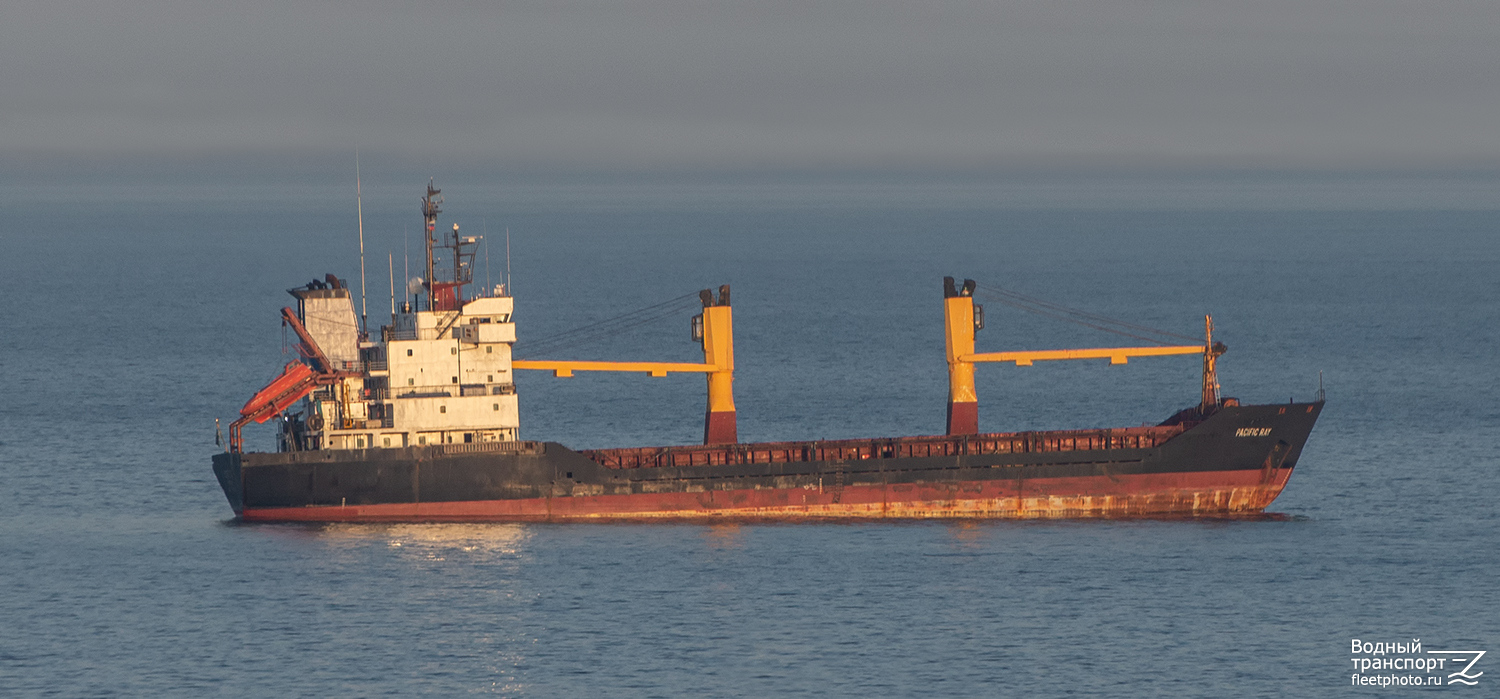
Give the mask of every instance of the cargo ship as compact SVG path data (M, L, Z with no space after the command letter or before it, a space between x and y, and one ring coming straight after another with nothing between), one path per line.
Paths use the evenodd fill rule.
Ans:
M259 522L581 521L686 519L805 520L823 519L1230 517L1260 514L1284 489L1324 404L1322 392L1313 401L1251 406L1221 396L1215 364L1226 348L1215 340L1208 316L1202 344L977 353L974 339L984 320L972 280L942 280L949 387L946 434L862 439L740 443L736 428L732 307L728 285L698 293L702 312L692 318L693 338L702 345L703 363L578 361L514 358L513 300L505 283L470 294L479 237L435 232L442 194L429 183L422 204L426 245L426 278L413 278L398 308L392 288L391 323L369 334L346 282L332 275L288 291L297 302L280 313L297 338L298 357L244 405L212 467L237 519ZM1123 365L1133 357L1200 355L1203 367L1201 400L1151 427L987 433L979 432L975 369L983 363L1094 359ZM514 371L551 371L558 378L589 371L704 374L707 387L703 445L582 449L522 439ZM243 427L272 421L276 424L276 452L245 452Z

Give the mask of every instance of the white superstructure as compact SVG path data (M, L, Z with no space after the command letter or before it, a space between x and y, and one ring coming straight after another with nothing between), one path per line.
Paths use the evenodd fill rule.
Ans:
M480 239L460 235L456 224L450 240L438 241L434 234L440 192L430 187L422 205L427 225L427 275L448 277L439 281L413 280L414 289L425 292L402 304L376 336L362 332L348 285L331 275L288 292L298 300L298 307L283 314L302 341L299 349L319 372L304 383L316 385L295 410L283 414L279 450L390 448L439 444L511 442L518 440L519 414L512 365L512 347L517 337L512 319L513 301L502 284L476 298L464 299L463 287L472 281L473 251ZM434 252L446 250L452 267L439 269Z
M394 449L442 445L444 453L512 450L523 446L519 439L519 409L513 374L516 369L549 371L562 378L579 371L633 372L656 377L685 373L705 375L707 391L704 444L732 444L738 441L732 389L734 371L732 317L729 285L683 296L643 310L672 312L702 303L702 313L692 318L693 337L703 350L704 362L512 360L516 336L513 301L504 283L468 299L463 289L471 283L479 237L461 235L457 223L440 242L435 233L441 193L429 183L422 205L425 224L426 278L412 278L406 285L407 300L397 308L393 297L391 323L372 333L355 313L349 285L332 275L287 291L298 300L297 308L282 308L283 322L297 334L300 360L291 362L240 409L240 417L230 424L228 450L242 454L244 425L278 420L278 451ZM640 310L621 317L639 319Z
M392 324L381 329L380 340L360 342L350 291L337 279L322 287L290 290L299 301L298 315L312 339L324 352L334 369L342 373L337 382L317 388L304 399L301 411L283 422L281 450L378 448L420 445L510 441L518 439L519 412L511 364L515 327L511 320L514 300L496 288L496 295L468 300L456 311L398 311ZM327 347L353 351L328 352Z

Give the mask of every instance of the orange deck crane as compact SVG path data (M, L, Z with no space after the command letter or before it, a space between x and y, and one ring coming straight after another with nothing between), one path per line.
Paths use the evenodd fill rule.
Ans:
M314 363L314 368L300 361L289 362L284 368L283 372L250 399L240 411L241 416L230 425L230 450L241 453L243 446L242 427L250 422L263 423L285 410L320 386L331 385L343 378L360 375L354 372L337 371L291 308L283 308L281 312L284 324L291 328L300 340L299 354Z

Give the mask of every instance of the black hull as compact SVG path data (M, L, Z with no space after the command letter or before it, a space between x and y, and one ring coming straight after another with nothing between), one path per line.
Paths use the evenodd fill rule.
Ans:
M681 517L1042 517L1228 515L1260 513L1284 487L1324 404L1316 402L1258 406L1226 406L1200 423L1175 427L875 440L735 445L731 447L627 450L632 468L614 451L579 452L555 443L460 444L408 448L215 455L213 468L236 514L250 521L457 521ZM674 466L638 465L644 452L658 465L664 459L714 458L731 463Z

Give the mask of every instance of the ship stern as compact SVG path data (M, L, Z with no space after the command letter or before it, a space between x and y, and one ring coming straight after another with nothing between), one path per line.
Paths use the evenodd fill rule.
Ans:
M243 483L241 471L241 455L237 453L225 452L212 456L213 470L224 493L236 516L240 516L243 511Z

